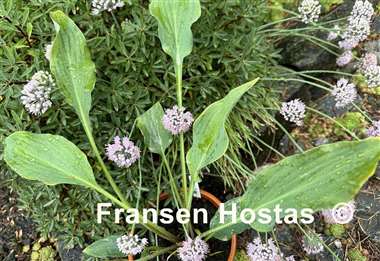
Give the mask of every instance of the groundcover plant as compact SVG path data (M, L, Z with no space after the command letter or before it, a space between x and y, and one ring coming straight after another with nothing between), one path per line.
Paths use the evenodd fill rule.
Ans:
M351 260L366 260L361 251L346 254L335 253L319 233L310 228L314 220L313 213L322 215L326 223L331 224L335 234L353 219L355 210L354 198L370 177L375 173L380 155L379 122L371 120L370 116L355 103L359 95L350 73L340 71L320 70L305 72L278 67L277 77L255 77L244 83L229 87L229 91L221 98L193 112L184 106L186 100L183 76L186 59L193 51L193 24L199 20L202 14L201 2L196 0L152 0L149 4L149 12L156 22L158 35L162 49L170 58L171 64L165 74L175 75L175 88L167 90L175 97L174 105L164 109L161 100L149 104L149 109L128 120L133 122L131 129L107 138L109 142L101 151L94 137L98 135L94 130L91 119L92 93L96 87L96 67L84 35L74 21L61 10L52 10L50 14L56 33L52 43L46 46L45 55L50 65L50 71L38 70L24 86L18 101L31 116L38 118L53 108L52 93L57 92L64 97L64 101L76 114L90 146L81 148L63 136L54 134L55 130L50 129L34 133L25 128L15 131L4 139L3 158L9 168L23 178L38 181L50 186L66 184L83 187L100 195L106 202L96 205L98 226L102 231L102 219L110 216L109 207L116 207L115 220L124 219L126 225L120 229L121 233L106 236L86 246L83 252L89 258L124 258L140 260L161 259L195 260L296 260L305 256L314 257L326 249L331 260L341 260L346 256ZM251 101L243 98L257 88L263 88L260 82L286 82L290 81L302 82L328 92L337 109L353 105L358 116L366 118L373 123L360 136L347 122L333 118L317 108L309 107L299 98L289 99L279 106L256 108L269 111L272 117L277 110L283 119L299 127L306 126L313 114L324 117L336 124L335 131L346 139L304 150L274 117L270 118L270 124L276 123L286 134L299 152L287 157L265 141L261 143L283 158L253 171L241 160L231 159L243 176L242 193L221 204L201 188L203 171L225 156L230 146L230 137L239 136L240 129L228 129L230 115L238 103ZM286 37L302 37L334 55L342 49L335 63L341 68L354 61L361 83L374 90L380 83L380 71L375 53L366 53L359 59L355 50L370 34L370 26L375 12L371 2L356 0L348 17L320 23L321 5L317 0L300 1L297 13L277 7L266 7L285 12L288 16L260 26L260 32L277 42ZM301 241L303 254L282 251L274 234L267 236L283 223L297 227L303 234ZM158 192L154 208L145 208L143 181L151 175L141 163L148 150L152 155L152 165L161 166L158 184L151 183L147 188ZM219 209L206 222L207 228L200 229L194 219L196 209L194 205L201 197L211 199ZM92 15L110 12L116 21L115 12L126 5L123 1L92 1ZM137 174L140 183L131 185L125 178L121 188L110 168L129 169ZM236 235L255 230L255 235L245 247L245 254L236 256ZM312 75L320 72L342 76L333 84ZM217 248L220 241L232 241L230 252ZM277 27L286 22L301 22L305 27ZM136 127L141 132L143 141L137 142L131 135ZM127 190L137 190L137 200L126 198ZM316 31L329 32L325 40L312 34ZM162 185L169 188L170 194L159 194ZM122 99L134 99L136 94L128 93ZM164 199L168 199L167 205L161 206ZM94 156L95 161L89 159L89 155ZM202 78L214 77L206 74ZM328 41L337 41L337 45Z

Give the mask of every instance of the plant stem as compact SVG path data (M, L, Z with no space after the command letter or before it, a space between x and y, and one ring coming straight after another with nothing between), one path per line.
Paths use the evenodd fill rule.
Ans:
M167 160L166 156L164 152L162 152L162 156L163 160L168 172L169 176L171 189L173 196L174 201L178 210L181 209L179 208L186 205L186 201L182 202L181 200L182 200L178 191L173 175L169 164ZM182 224L184 231L187 237L188 237L188 228L189 224L187 222L186 226L185 224Z
M361 140L356 136L356 134L352 132L348 129L342 124L338 121L326 114L310 107L306 107L307 109L320 115L332 121L344 130L355 139L357 140Z
M162 166L162 162L158 171L157 189L156 202L156 209L157 213L158 213L160 206L159 207L160 202L161 184ZM157 234L154 234L155 242L156 247L158 247L158 238ZM159 259L157 256L157 261L159 261ZM154 167L153 163L152 166Z
M136 204L136 209L139 209L139 205L141 196L142 180L141 163L139 158L138 162L139 176L139 183L138 196ZM133 223L132 226L131 231L131 235L133 235L135 230L135 223Z
M89 126L88 124L84 123L84 121L88 122L90 121L83 120L82 123L83 126L86 134L88 138L90 144L101 167L106 178L115 192L119 198L123 203L128 203L124 196L121 192L119 188L112 177L105 164L96 145L95 141Z
M115 197L111 194L99 186L94 186L93 188L104 196L123 208L127 210L131 208L130 204L128 202L123 195L113 179L104 162L100 155L99 151L97 148L95 141L88 123L89 123L89 119L85 119L81 118L82 123L86 134L89 140L89 142L95 154L108 181L119 198L119 199ZM174 243L178 242L177 237L172 234L163 228L152 222L148 221L146 224L142 223L142 225L151 231L170 241ZM139 220L143 219L139 212Z
M260 31L265 28L285 22L295 20L293 21L297 21L298 18L295 16L291 17L290 17L279 20L269 23L263 25L257 28L258 31Z
M228 223L221 225L212 229L210 229L204 232L200 235L200 237L205 238L206 242L208 240L217 232L227 228L233 225L233 223ZM240 220L239 216L237 219L237 222L241 221Z
M185 155L184 140L183 133L181 133L180 136L180 156L181 166L182 186L184 198L184 202L187 202L187 185L186 166ZM178 107L182 107L182 62L177 61L175 65L176 82L176 86L177 100Z
M293 144L294 144L298 151L303 152L304 152L303 148L298 144L294 138L286 129L281 123L274 119L273 120L279 127L288 137Z
M181 198L176 185L171 169L166 157L165 153L162 153L162 156L164 163L169 175L170 185L173 196L173 198L177 206L177 208L181 208L180 207ZM183 204L182 202L181 205Z
M178 247L177 245L174 245L167 247L156 251L149 255L148 255L136 260L137 261L145 261L150 260L154 258L170 251L174 250Z
M161 237L168 240L169 241L174 243L178 242L178 241L177 237L169 232L165 229L150 221L146 222L148 223L140 223L149 230L157 234ZM94 186L93 188L98 192L113 202L126 210L131 208L131 206L126 202L124 202L120 200L99 186ZM143 219L142 215L139 212L139 216L138 219L141 220Z
M317 236L316 235L316 233L308 227L309 231L315 236L317 237L316 238L336 259L337 261L341 261L341 260L331 249L326 243ZM307 232L297 223L296 223L298 227L303 233L306 236L310 239L310 238Z
M195 188L195 181L194 183L193 179L191 179L190 184L188 198L186 199L189 199L185 202L187 202L186 208L189 209L191 208L193 195Z

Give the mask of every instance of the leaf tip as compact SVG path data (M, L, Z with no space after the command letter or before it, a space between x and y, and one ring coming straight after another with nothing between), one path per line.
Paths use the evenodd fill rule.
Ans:
M50 16L54 23L55 23L61 26L64 25L65 22L67 17L64 12L60 10L58 10L50 12Z

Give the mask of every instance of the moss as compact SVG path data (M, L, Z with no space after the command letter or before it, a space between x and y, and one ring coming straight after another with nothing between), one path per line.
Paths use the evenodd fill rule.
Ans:
M39 242L38 242L34 244L32 248L33 251L37 251L41 249L41 246Z
M321 117L318 115L308 113L305 119L305 126L307 126L307 132L309 135L311 139L324 138L325 138L331 135L333 131L333 123L331 120Z
M33 251L31 255L31 261L54 261L57 253L56 252L51 246L41 247L39 243L35 243L33 247Z
M22 252L25 253L29 252L30 248L30 245L24 245L22 249Z
M353 83L359 88L361 92L367 93L373 95L380 95L380 87L371 88L367 85L365 77L361 74L355 74L353 78Z
M348 260L351 261L365 261L367 260L366 256L365 256L357 249L351 249L350 251L349 249L348 256Z
M335 6L343 3L345 1L343 0L320 0L321 6L322 4L323 10L324 12L328 12Z
M250 260L245 251L243 250L238 250L234 259L234 261L248 261Z
M367 124L367 122L364 116L359 112L347 112L347 113L343 115L343 116L336 119L337 122L334 127L334 134L338 136L343 136L347 133L346 132L339 124L340 124L350 131L354 133L359 134L363 133Z
M335 238L342 239L345 234L346 230L344 225L340 224L331 224L326 226L325 233L328 235L334 236Z
M271 0L270 3L270 4L272 8L270 16L272 21L276 21L281 20L288 16L288 15L289 14L281 9L295 10L297 6L297 2L296 1L288 0Z

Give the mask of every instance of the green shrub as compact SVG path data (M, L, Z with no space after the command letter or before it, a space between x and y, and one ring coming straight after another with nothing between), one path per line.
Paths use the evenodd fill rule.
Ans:
M106 184L99 173L100 169L95 161L77 116L57 91L53 96L53 107L40 118L30 117L20 103L19 96L23 85L37 70L48 70L48 63L44 56L44 49L54 35L53 25L49 17L49 11L60 9L69 14L84 32L97 69L97 82L93 95L92 122L97 143L101 148L117 133L133 132L134 140L142 140L140 134L134 128L134 119L157 101L167 106L174 105L175 78L170 63L169 57L163 53L157 35L157 24L148 11L148 1L135 1L112 14L106 12L96 17L91 15L90 1L31 0L28 4L20 0L5 0L0 3L1 26L2 30L0 55L2 69L0 75L0 151L4 151L2 143L6 136L17 130L28 130L36 133L43 132L55 133L66 137L87 153L99 182ZM184 105L197 116L211 102L223 97L230 89L256 76L269 76L274 73L279 55L269 40L256 33L256 28L264 23L268 16L264 0L249 1L202 1L202 18L193 26L194 38L194 50L186 60L184 71ZM1 175L12 188L20 193L20 204L34 219L43 236L63 237L69 245L81 244L89 238L93 239L107 231L111 233L120 230L120 226L109 223L103 224L102 233L98 230L95 220L94 208L102 199L99 195L83 188L68 186L48 187L19 179L7 172L1 160ZM214 175L222 177L226 185L235 190L239 188L245 178L237 166L244 164L242 158L253 159L252 151L255 138L263 129L264 125L273 126L272 114L263 108L277 107L277 95L267 82L260 82L245 96L231 115L227 127L231 143L227 156L218 161L210 171ZM136 169L120 170L113 167L112 174L129 200L133 201L137 192L138 176ZM142 166L145 176L142 190L148 199L155 198L156 192L147 188L152 183L156 183L160 169L153 156L148 155L143 157ZM60 232L51 236L52 231ZM173 146L173 152L178 149Z

